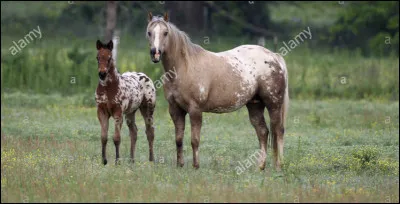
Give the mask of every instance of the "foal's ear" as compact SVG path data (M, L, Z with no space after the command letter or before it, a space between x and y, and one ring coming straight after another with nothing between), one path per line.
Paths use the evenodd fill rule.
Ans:
M168 17L168 12L165 12L164 15L163 19L164 17L164 21L168 22L169 18Z
M113 42L111 39L107 45L106 45L109 50L112 51L113 47Z
M103 47L103 45L100 40L97 40L96 45L97 50L98 50Z
M148 22L151 22L153 17L152 13L150 12L148 12Z

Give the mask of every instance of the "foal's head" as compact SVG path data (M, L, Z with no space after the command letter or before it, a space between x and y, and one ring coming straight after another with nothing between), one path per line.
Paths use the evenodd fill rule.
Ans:
M146 36L149 41L150 48L150 52L151 60L155 63L159 62L167 47L169 42L168 34L169 30L168 21L168 15L166 12L163 17L159 16L153 16L151 12L149 12L148 17L148 24L147 29Z
M101 41L97 40L96 45L98 51L97 56L99 76L100 79L103 80L106 78L107 73L108 73L113 62L112 59L112 54L113 44L112 40L107 44L103 44Z

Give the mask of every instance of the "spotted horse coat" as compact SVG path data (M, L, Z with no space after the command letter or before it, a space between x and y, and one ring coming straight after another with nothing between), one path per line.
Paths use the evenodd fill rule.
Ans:
M260 169L264 169L266 165L266 156L269 132L263 112L267 110L270 118L271 140L274 158L274 165L276 170L280 170L283 163L283 150L284 144L283 140L285 128L285 119L288 111L289 99L288 71L283 57L263 47L255 45L241 45L235 48L220 52L209 51L192 42L187 34L177 28L174 24L170 22L167 13L162 16L154 16L149 12L146 33L146 37L149 43L151 61L155 63L161 62L165 73L174 70L176 77L163 83L165 97L169 104L169 111L175 127L175 139L177 150L177 166L184 166L183 143L185 124L185 115L189 115L191 130L191 142L193 153L193 168L199 168L199 147L203 116L203 112L220 113L232 112L246 106L251 124L254 128L259 141L261 153L258 162Z
M113 84L111 79L107 77L104 82L99 82L95 95L96 102L98 107L105 106L109 111L113 109L115 105L121 106L122 111L125 115L134 112L139 108L141 104L147 103L149 105L155 106L156 97L155 88L152 80L143 73L137 72L127 72L121 75L117 72L118 78L118 83ZM108 93L107 90L119 90L113 93Z
M116 165L119 160L119 148L121 140L121 129L123 121L123 114L125 116L131 140L130 159L134 163L134 154L137 137L137 128L135 122L135 113L139 109L144 119L146 127L146 134L149 145L149 160L154 161L153 145L154 137L153 117L156 101L156 95L153 81L143 73L135 72L126 72L121 75L114 66L111 53L113 45L111 40L106 46L98 40L97 45L98 54L97 55L99 74L99 82L95 94L95 98L97 106L97 114L101 127L102 157L104 166L107 164L106 153L106 146L108 138L109 117L113 117L115 122L115 131L113 139L116 150Z

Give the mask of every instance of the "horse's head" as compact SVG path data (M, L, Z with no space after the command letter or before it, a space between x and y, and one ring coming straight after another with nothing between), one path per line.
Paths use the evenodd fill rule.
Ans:
M97 56L98 66L99 78L102 80L104 80L113 62L112 61L112 54L113 44L112 40L107 44L103 44L101 41L97 40L96 45L98 51Z
M169 36L168 31L169 33L168 20L168 15L166 12L163 17L161 16L153 16L149 11L148 18L148 24L146 32L146 36L149 41L150 48L150 52L151 60L155 63L159 62L161 60L161 56L164 54L167 49L169 42Z

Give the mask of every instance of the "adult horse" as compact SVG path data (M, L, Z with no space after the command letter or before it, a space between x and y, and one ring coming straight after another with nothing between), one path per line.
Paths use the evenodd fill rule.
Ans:
M243 45L227 51L216 53L205 50L200 46L191 42L188 36L174 25L169 22L167 13L162 16L154 16L149 12L146 36L149 41L151 60L155 63L161 61L165 72L175 71L176 77L164 82L164 92L169 105L169 112L175 126L177 153L177 166L184 166L183 153L183 142L186 113L190 115L191 131L191 142L193 153L193 168L199 168L199 154L200 132L202 124L202 112L223 113L235 111L246 105L251 123L255 129L259 140L261 152L259 160L259 169L265 169L267 140L269 131L264 118L264 111L267 107L270 118L270 127L272 131L272 137L275 169L280 170L283 159L283 147L284 123L287 111L289 99L288 92L288 75L284 59L278 54L274 53L263 47L254 45Z

